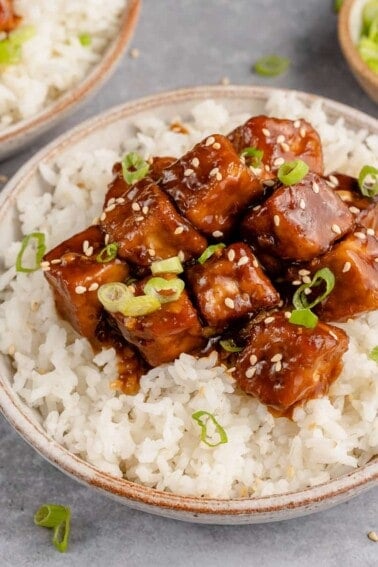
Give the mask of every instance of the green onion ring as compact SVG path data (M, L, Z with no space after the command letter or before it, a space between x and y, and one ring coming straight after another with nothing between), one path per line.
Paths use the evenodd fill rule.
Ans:
M128 287L125 283L119 282L110 282L112 283L107 283L100 286L97 291L97 295L100 302L108 312L113 313L118 312L122 312L124 307L133 295Z
M376 346L369 352L368 357L368 358L372 360L377 363L378 363L378 346Z
M45 239L45 235L40 232L34 232L25 236L21 242L21 248L17 256L16 261L15 267L17 272L30 273L36 271L40 268L40 263L46 250ZM29 244L33 239L37 241L37 246L35 254L35 266L31 268L26 267L22 265L23 256Z
M132 296L125 302L120 311L124 316L131 317L135 317L144 316L153 313L161 308L161 302L154 296L143 295L141 296Z
M95 260L99 263L107 263L113 260L117 257L118 245L117 243L111 243L102 248L101 250L97 255Z
M254 63L253 69L257 74L270 77L277 76L285 72L288 68L290 64L290 59L276 55L268 55L261 58Z
M223 349L227 352L235 353L243 350L242 347L238 347L232 339L227 339L229 340L220 340L219 343Z
M206 411L201 410L192 414L192 418L197 422L201 429L201 433L200 437L201 441L210 447L215 447L228 442L228 438L226 432L223 427L219 424L214 415ZM215 426L217 432L219 436L219 441L215 443L211 443L211 442L207 440L207 424L208 420L211 420ZM207 417L206 421L201 420L203 417Z
M298 287L293 297L293 304L296 309L311 309L323 301L333 290L335 283L335 277L333 273L330 269L325 267L317 271L314 275L310 283L306 283ZM324 282L326 286L325 291L314 300L312 302L308 302L306 294L303 292L307 289L312 289Z
M300 182L307 174L309 170L309 166L302 160L298 159L290 162L286 162L279 167L277 174L278 179L286 186L294 185Z
M211 245L207 247L198 259L198 263L203 264L216 252L221 249L225 248L226 245L223 243L219 243L217 244Z
M144 178L148 173L149 169L149 165L139 154L135 152L131 152L124 157L122 161L122 169L124 180L130 185Z
M84 47L88 47L90 46L92 42L92 38L91 34L87 33L81 33L78 37L80 44Z
M178 274L184 272L183 267L181 262L178 256L174 256L169 258L152 262L151 266L151 270L152 274L165 273L171 273Z
M173 278L168 280L164 278L158 277L152 277L144 286L143 291L147 296L151 296L158 299L160 303L167 303L175 301L180 297L185 287L184 281L178 278Z
M70 525L71 513L69 508L61 505L51 504L43 504L37 511L34 516L34 523L39 526L50 528L54 528L53 537L53 544L62 553L66 552L70 533Z
M358 178L358 184L362 195L369 197L375 197L378 193L378 169L372 166L366 165L361 169Z

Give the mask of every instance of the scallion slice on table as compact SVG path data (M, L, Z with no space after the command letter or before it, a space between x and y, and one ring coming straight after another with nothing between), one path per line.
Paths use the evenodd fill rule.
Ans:
M372 166L366 165L361 170L358 177L358 184L362 195L369 197L375 197L378 193L378 169Z
M121 282L114 282L108 283L102 285L98 288L97 295L100 302L105 308L108 311L112 313L121 312L127 303L133 295L127 285Z
M310 283L304 283L297 289L293 297L293 304L295 308L290 315L289 322L293 324L300 325L310 328L314 328L316 326L318 319L316 315L312 313L311 309L323 301L333 290L335 283L335 277L332 271L328 268L322 268L315 273ZM308 289L312 290L321 285L325 285L325 290L312 301L308 302L308 297L305 292Z
M122 169L124 180L130 185L144 178L147 174L149 170L149 165L139 154L135 152L131 152L124 157L122 161Z
M152 262L151 266L151 270L152 274L166 273L170 273L177 274L182 273L184 270L181 262L178 256L174 256L163 260L159 260Z
M70 509L61 505L51 504L43 504L37 511L34 516L34 523L39 526L50 528L54 529L53 536L53 544L60 552L64 552L67 550L70 531L70 522L71 516Z
M277 76L285 72L288 68L290 64L290 60L284 57L272 54L263 57L256 61L253 68L256 73L263 76L268 76L270 77Z
M245 147L240 153L240 157L246 158L250 158L250 164L251 166L256 168L260 166L261 164L264 153L264 151L254 147Z
M198 259L198 263L203 264L216 252L221 249L225 248L226 245L223 243L219 243L217 244L211 245L207 247Z
M173 278L168 280L164 278L158 277L153 277L145 284L143 290L146 296L150 296L158 299L159 303L167 303L175 301L180 297L184 289L185 285L184 281L178 278Z
M96 259L97 263L107 263L113 260L117 257L118 245L117 243L111 243L107 245L97 254Z
M225 429L221 426L212 413L202 410L192 413L192 418L197 422L201 429L201 433L200 437L201 441L210 447L215 447L228 442L228 437ZM215 427L215 433L219 436L219 440L215 442L210 441L207 429L208 423L210 420Z
M45 239L45 235L40 232L34 232L29 234L24 237L21 243L21 248L17 256L16 261L16 272L30 273L36 271L40 268L40 263L46 250ZM30 267L23 265L23 258L25 253L29 247L35 245L36 242L36 246L34 260L34 266Z
M307 174L309 170L309 166L302 160L298 159L290 162L286 162L279 167L277 174L278 179L285 185L288 186L296 184L300 182Z

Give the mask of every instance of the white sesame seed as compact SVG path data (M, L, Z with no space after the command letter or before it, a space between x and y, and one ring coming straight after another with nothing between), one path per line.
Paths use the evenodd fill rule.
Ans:
M270 137L271 135L271 133L269 129L265 128L263 128L262 130L262 134L263 133L265 137Z
M226 297L224 301L224 304L231 309L233 309L235 308L235 304L233 300L231 298L227 297Z
M215 142L212 146L214 149L219 150L221 148L221 144L219 142Z
M84 252L88 249L89 245L89 241L88 240L84 240L82 246L83 252L86 253Z
M264 167L266 172L270 172L270 168L271 169L269 164L266 164Z
M116 202L119 204L123 204L127 201L124 199L126 198L120 197L116 199Z
M247 256L244 256L240 258L237 263L238 266L242 266L248 263L248 261L249 261Z
M115 203L116 201L117 200L113 197L111 197L107 203L107 205L111 205Z
M46 266L41 268L42 270L42 271L46 272L51 270L51 267L50 266Z
M211 176L215 176L219 173L219 169L220 168L217 167L213 168L209 173L210 178Z
M278 304L278 307L282 307L284 305L284 301L282 300L280 300Z
M256 355L254 354L252 354L249 359L249 361L251 365L251 366L255 366L257 362L257 360L258 360Z
M210 145L214 144L215 140L216 139L212 136L208 137L205 143L206 146L210 146Z
M348 272L351 268L351 262L347 261L344 265L342 271L344 273Z
M259 268L259 264L256 258L254 258L252 262L252 263L255 268Z
M109 244L110 236L109 234L106 234L104 240L105 245L108 245Z
M149 208L146 204L144 207L143 205L142 212L145 215L147 215L149 211Z
M272 316L265 318L264 321L265 324L269 324L273 322L274 321L274 317L270 317Z
M302 279L303 283L309 284L310 282L311 284L311 279L310 277L306 275L307 276L303 276Z
M99 288L99 284L96 282L94 282L89 286L88 291L94 291L98 289Z
M366 228L368 229L366 230L367 234L371 236L375 236L375 232L374 229L370 228Z
M251 210L255 211L259 211L261 209L261 205L258 205L252 208L254 209Z
M181 224L181 226L179 226L175 229L174 234L177 235L182 234L184 230L184 228Z
M293 282L292 280L292 285L293 285L297 286L302 284L302 281L300 280L294 280Z
M362 240L366 240L366 234L362 232L355 232L354 234L358 239Z
M271 362L276 362L281 361L283 357L281 353L279 353L275 354L272 358L271 356Z
M332 331L329 331L330 336L331 336L336 340L338 340L338 338L336 334Z
M60 258L55 259L51 260L51 264L58 264L62 263L62 259Z
M303 139L306 135L306 129L303 127L301 127L299 133L300 131L300 135Z
M289 144L285 142L284 142L280 144L281 149L285 152L289 152L290 148Z
M75 287L75 293L78 294L84 294L87 290L87 288L85 286L79 285Z
M256 367L250 367L246 370L245 374L246 378L250 379L251 378L253 377L256 371Z
M187 168L184 172L184 176L187 177L193 174L194 172L194 170L190 168Z
M139 216L135 218L135 221L137 222L141 222L145 219L144 218L143 216Z
M228 256L228 260L231 262L233 262L235 258L235 252L232 248L230 251L229 249L227 256Z
M185 253L181 250L180 250L177 255L181 262L184 262L185 258Z
M213 232L212 235L212 236L216 238L221 237L223 236L223 232L222 232L218 230L217 230Z
M354 206L350 206L349 209L349 211L353 214L358 214L360 213L360 209Z
M301 276L306 276L310 274L311 272L309 270L305 269L300 269L302 270L299 270L298 274Z
M90 246L86 249L85 254L88 258L89 257L93 255L94 248L92 247L94 246Z
M285 311L284 315L285 317L285 318L289 319L291 316L291 312L289 311Z
M48 261L44 261L40 262L40 264L41 268L45 268L50 266L50 262Z
M191 160L191 165L192 163L193 167L198 167L200 163L198 158L196 157Z
M315 182L313 182L312 187L313 192L317 194L318 194L320 190L319 185Z
M270 179L263 181L263 185L267 187L271 187L275 185L275 181Z
M154 257L156 254L155 250L152 248L151 248L147 250L149 251L148 252L151 257Z
M306 204L304 199L300 199L299 206L303 211L306 207Z
M107 206L105 209L106 212L110 212L114 210L116 208L116 204L114 203L112 204Z
M280 219L279 215L275 214L277 215L274 215L273 219L274 223L274 225L278 227L280 224Z
M142 210L141 209L140 205L136 202L133 202L131 206L133 210L138 212L138 211Z
M341 230L340 226L336 224L332 224L331 229L334 233L340 235L342 231Z
M280 144L284 143L285 141L285 136L281 134L281 136L280 134L277 138L277 143Z
M107 213L103 212L100 217L100 221L104 221L106 218L106 214Z
M219 172L216 174L216 179L217 181L221 181L223 178L222 174Z
M274 166L278 167L284 164L285 162L284 158L280 157L279 157L275 159L273 163Z
M310 295L312 292L311 288L307 288L303 290L303 293L306 295ZM306 282L309 283L311 282Z
M301 121L300 120L296 120L294 123L294 127L297 128L299 128L301 124Z
M274 371L275 370L277 372L278 372L282 369L282 365L281 361L278 361L275 365Z
M335 187L337 187L339 185L339 181L336 176L332 175L329 175L329 179L334 186Z

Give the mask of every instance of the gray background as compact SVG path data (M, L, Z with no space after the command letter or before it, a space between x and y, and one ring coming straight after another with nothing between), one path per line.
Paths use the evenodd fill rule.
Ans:
M0 565L22 567L27 565L50 566L66 565L121 566L229 566L248 565L271 566L378 566L378 544L367 539L367 531L378 530L378 491L372 490L337 508L300 519L266 525L231 527L194 525L172 521L128 509L68 478L42 459L0 417ZM227 75L234 84L258 84L293 88L333 98L377 117L378 107L368 99L350 74L338 47L336 29L337 20L332 11L333 0L144 0L141 16L132 44L140 50L140 57L134 60L126 54L116 73L98 95L62 125L56 128L26 151L0 165L0 174L11 176L40 147L82 120L118 103L165 90L192 85L217 84ZM72 507L73 521L71 543L68 554L62 556L50 545L50 532L32 525L33 512L45 501L63 502ZM268 53L282 54L292 59L291 70L285 75L272 80L251 74L251 64L259 57Z

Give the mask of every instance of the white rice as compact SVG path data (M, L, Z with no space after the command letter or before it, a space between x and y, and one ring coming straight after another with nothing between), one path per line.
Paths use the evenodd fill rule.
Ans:
M105 49L115 36L120 26L120 17L126 4L126 0L108 0L104 3L100 0L14 0L15 13L22 17L21 26L32 26L36 29L34 37L23 44L21 63L14 65L0 66L0 132L14 123L32 116L39 112L83 79L94 65L99 62ZM91 41L90 45L84 47L79 40L80 34L89 34Z
M0 308L0 351L11 356L15 370L13 387L23 401L36 411L40 421L51 436L71 451L104 471L149 486L183 495L204 496L223 498L267 495L292 491L324 482L364 464L378 452L378 365L368 358L369 351L378 344L378 312L372 312L342 325L350 336L350 347L344 358L344 370L327 397L310 401L294 411L294 420L272 417L266 407L253 398L237 391L232 378L222 366L218 366L216 353L200 360L183 353L174 363L151 370L142 380L140 392L135 396L120 395L108 387L117 375L114 349L105 350L94 357L88 342L74 333L68 324L57 318L49 288L41 272L15 275L14 264L21 243L15 242L5 253L5 272L0 278L2 304ZM49 247L85 228L100 211L107 182L111 179L111 166L118 156L116 151L100 149L92 153L78 152L40 168L42 177L52 186L52 192L28 201L19 198L20 222L24 235L38 229L46 233ZM349 130L341 119L330 125L318 101L308 108L291 95L275 94L266 105L270 115L308 118L321 134L325 153L326 168L356 174L364 163L377 164L378 136ZM190 135L172 133L159 118L147 118L137 121L138 133L121 151L138 148L144 154L178 155L204 136L218 131L227 132L247 116L229 116L228 111L211 100L196 105L187 124ZM227 433L228 443L212 448L200 442L198 425L191 417L196 410L205 410L214 414Z

